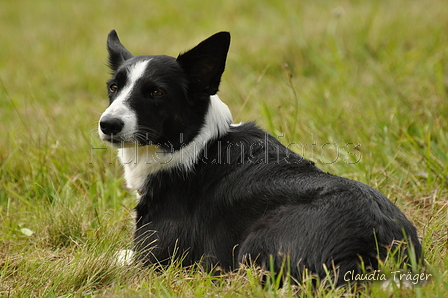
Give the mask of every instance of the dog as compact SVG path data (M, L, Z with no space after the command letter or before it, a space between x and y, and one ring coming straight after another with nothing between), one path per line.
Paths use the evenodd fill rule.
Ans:
M323 172L312 162L286 148L275 138L252 123L233 124L230 110L217 95L230 44L230 33L221 31L176 58L163 55L150 55L134 56L122 45L114 29L108 35L107 46L112 77L107 83L110 104L99 120L98 131L102 140L117 148L128 188L137 194L134 261L145 264L167 264L178 257L185 266L199 262L208 268L232 270L243 264L254 264L280 273L286 259L290 265L290 276L300 279L304 270L325 278L330 270L337 284L344 284L343 275L347 272L361 272L361 267L377 269L379 264L398 243L407 243L405 251L413 251L417 260L421 259L421 247L415 227L393 203L378 191L362 183Z

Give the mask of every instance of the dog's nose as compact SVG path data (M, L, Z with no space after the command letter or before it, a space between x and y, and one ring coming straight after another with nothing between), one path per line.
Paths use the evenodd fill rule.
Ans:
M103 133L107 135L115 135L121 132L124 126L124 123L121 119L112 117L103 117L100 121L100 128Z

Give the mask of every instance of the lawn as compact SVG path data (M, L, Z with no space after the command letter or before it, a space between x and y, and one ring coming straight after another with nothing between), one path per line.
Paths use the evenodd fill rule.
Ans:
M448 291L448 3L442 0L350 1L249 0L207 1L197 0L175 1L54 1L50 0L32 1L19 0L0 2L0 297L7 297L268 297L301 296L334 297L355 295L356 290L364 296L445 297ZM164 54L175 56L216 32L226 30L232 33L232 42L219 96L232 110L235 122L253 120L297 152L314 161L323 170L372 185L390 198L418 228L426 260L421 272L432 274L427 282L414 287L382 289L379 283L364 283L356 287L335 288L329 283L313 289L311 282L279 288L274 279L263 286L259 281L263 273L256 268L246 268L218 276L208 274L197 267L185 269L175 264L161 271L136 266L122 267L114 265L115 251L132 246L132 220L135 197L125 189L122 171L114 151L98 140L96 131L98 118L108 104L105 83L108 78L106 36L111 29L116 29L123 43L134 54Z

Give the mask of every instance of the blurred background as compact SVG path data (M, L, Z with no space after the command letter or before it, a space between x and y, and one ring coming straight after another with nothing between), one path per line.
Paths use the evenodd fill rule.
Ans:
M116 29L124 45L134 54L164 54L176 56L218 31L231 31L232 42L219 96L233 110L234 122L253 120L288 144L294 143L293 149L332 171L381 186L389 172L399 173L398 177L412 173L412 182L395 179L401 188L422 179L432 184L446 169L447 63L448 2L439 0L417 1L277 1L273 0L185 1L30 1L2 1L0 8L0 152L4 180L11 180L10 173L18 180L28 177L31 182L36 178L31 169L50 160L62 161L40 170L53 172L58 176L66 171L70 177L103 170L110 163L117 165L112 150L91 150L105 146L95 138L98 118L107 105L105 83L109 76L107 65L106 36L111 29ZM99 169L91 165L99 158ZM1 192L0 198L9 196Z
M448 0L387 0L365 1L237 0L215 1L194 0L122 1L112 0L40 1L0 1L0 267L0 297L3 284L24 296L46 291L47 280L54 277L60 282L51 287L58 294L78 287L82 293L115 282L116 272L108 280L92 281L83 259L90 257L89 244L100 250L115 245L122 247L131 241L132 229L129 224L135 200L124 188L116 153L97 139L97 121L108 104L105 82L110 78L107 64L106 37L111 29L116 29L123 44L133 55L162 54L176 56L218 31L231 31L232 41L219 96L232 110L235 122L254 120L292 149L317 163L323 170L370 184L391 198L418 227L428 263L444 276L446 289L448 222L447 216L448 132ZM30 288L28 282L40 277L42 287ZM71 268L54 261L66 259ZM103 268L92 259L88 266ZM432 295L442 289L435 284ZM78 284L73 280L81 275Z

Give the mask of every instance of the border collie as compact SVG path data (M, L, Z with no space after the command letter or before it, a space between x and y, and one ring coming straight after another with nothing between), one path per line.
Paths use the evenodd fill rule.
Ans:
M299 279L304 269L325 278L329 269L339 285L344 282L341 277L348 271L360 272L361 263L367 268L377 269L379 260L384 260L389 250L402 242L421 259L421 247L415 228L398 208L380 192L362 183L326 173L317 168L314 163L291 151L253 123L232 124L232 116L227 106L216 96L224 68L230 43L230 34L226 32L217 33L176 58L163 55L133 56L122 44L113 29L108 36L107 46L112 77L107 83L110 105L101 116L98 129L101 139L118 148L118 155L123 167L128 189L137 193L135 241L136 260L144 264L165 264L179 256L184 266L198 262L230 271L241 263L251 263L280 272L285 259L290 263L292 276Z

